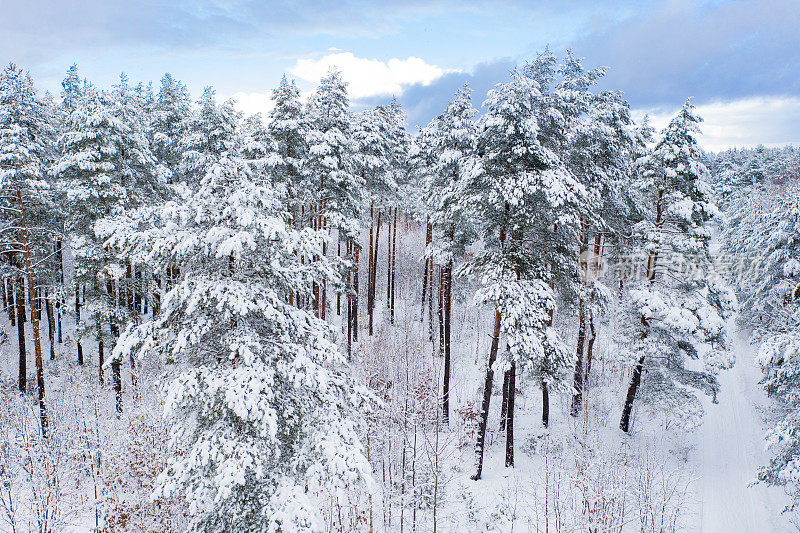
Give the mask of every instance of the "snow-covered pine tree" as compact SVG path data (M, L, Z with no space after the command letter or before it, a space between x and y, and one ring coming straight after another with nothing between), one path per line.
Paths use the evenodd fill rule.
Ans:
M326 231L318 233L321 237L327 235L329 229L336 229L338 240L347 243L355 240L359 234L364 182L353 170L353 148L347 86L338 70L332 69L320 82L310 101L307 115L308 123L306 134L309 148L307 163L308 189L303 196L309 199L304 225ZM319 317L325 318L327 307L327 286L324 280L323 285L314 289L314 308ZM322 256L327 255L327 236L322 243ZM312 257L312 261L319 259Z
M54 225L49 209L53 204L50 184L46 179L46 168L50 161L53 136L44 105L38 99L30 76L11 63L0 74L0 193L0 216L2 220L0 247L13 258L13 272L17 274L17 309L22 311L17 315L20 349L19 384L22 391L26 391L27 377L24 328L24 303L23 282L27 287L33 337L41 431L46 437L48 426L40 329L40 312L37 304L42 288L39 283L43 260L47 259L51 234L43 234L43 228Z
M104 224L108 244L138 254L140 260L177 263L182 276L165 296L159 316L126 331L114 351L114 357L157 355L173 367L174 379L167 392L165 407L177 453L158 480L158 495L181 491L190 505L193 531L323 531L320 513L324 500L371 478L371 468L364 455L353 413L373 405L371 397L348 377L345 363L333 340L334 332L327 323L289 302L292 294L310 295L312 288L327 281L339 288L339 265L322 254L322 230L291 228L284 195L234 154L225 152L204 176L196 192L183 204L168 202L151 220L152 226L143 230L126 224ZM318 258L312 262L301 262L303 256Z
M76 63L73 63L68 69L67 73L61 84L62 86L62 105L66 108L67 112L71 112L77 104L77 101L83 93L86 84L85 80L82 84L79 74L78 68Z
M451 352L451 318L453 271L454 261L463 256L466 246L475 241L474 224L470 218L471 210L461 201L465 180L475 165L475 146L477 130L475 119L478 111L471 106L471 91L465 83L456 93L443 113L434 120L429 127L429 141L425 148L430 151L429 160L424 168L422 185L423 195L433 232L432 238L425 257L442 268L443 308L443 344L444 366L442 390L442 416L445 423L449 422L449 403Z
M377 272L378 240L380 236L381 219L383 202L394 198L399 187L392 166L391 142L388 136L387 114L381 106L371 109L367 109L353 117L352 128L354 173L358 175L364 184L363 195L369 205L369 215L370 219L367 279L367 296L368 334L373 335L373 317L375 302L375 288Z
M551 389L570 388L567 379L571 364L568 351L550 322L556 303L555 294L550 284L551 279L564 280L565 288L574 287L578 280L577 234L579 205L585 195L585 189L564 168L559 158L539 141L540 132L534 112L535 101L540 94L537 82L515 70L509 82L497 85L488 95L477 141L477 152L481 159L478 167L465 182L464 191L459 200L479 223L478 231L485 247L462 269L465 273L477 275L483 286L476 295L476 302L495 307L495 321L480 413L478 441L476 447L476 480L481 476L484 442L494 371L510 369L509 390L514 390L516 368L529 372L543 392L543 423L548 423L548 394ZM513 465L513 395L509 395L506 426L507 436L506 465ZM500 334L505 334L507 348L496 367Z
M183 132L183 128L187 126L187 122L192 113L190 97L187 88L179 81L172 77L171 73L167 73L162 77L160 87L153 108L151 142L152 150L159 164L164 166L169 172L168 183L183 181L179 173L182 151L180 143Z
M750 227L762 237L758 255L752 263L756 266L748 273L757 280L746 295L743 305L762 342L757 360L765 373L763 384L768 394L781 404L783 416L767 433L767 442L772 455L769 464L762 467L759 473L759 479L770 484L782 485L793 500L793 509L800 501L800 477L797 466L800 449L800 390L797 379L800 373L800 203L796 184L778 198L775 206L764 220L761 228Z
M573 416L581 408L584 384L587 379L594 337L594 316L596 305L602 301L597 296L608 292L590 271L601 258L602 240L613 232L612 224L624 216L625 204L620 197L621 190L620 183L627 174L631 159L632 140L628 105L619 94L608 92L595 93L591 91L608 70L604 67L587 70L580 59L568 50L561 64L551 50L547 49L524 68L524 73L538 83L541 94L535 101L536 118L540 125L540 142L560 156L565 168L585 189L586 193L580 205L581 227L579 238L583 282L577 291L578 329L574 376Z
M405 201L409 196L411 184L408 153L410 145L410 139L406 130L406 118L401 105L395 97L390 104L378 106L377 110L382 118L381 122L385 125L386 153L388 157L388 165L384 172L392 175L392 179L397 185L395 189L384 201L388 207L387 226L387 286L386 303L389 313L389 321L392 326L395 322L395 301L398 211L402 207L405 212L410 205Z
M198 101L198 107L187 121L181 132L179 147L181 154L179 173L184 182L191 187L196 187L206 173L232 145L236 129L241 119L241 113L235 110L232 99L218 105L216 101L216 91L211 87L206 87ZM173 112L178 112L182 104L179 98L174 104Z
M115 337L128 318L128 312L120 306L117 296L119 280L125 276L125 268L95 234L95 224L101 219L117 215L125 209L142 203L144 194L155 189L158 183L153 172L154 162L145 139L132 128L121 106L112 98L89 87L78 100L67 120L59 142L61 155L50 171L66 192L67 224L75 265L74 283L80 296L81 315L78 336L92 334L98 343L99 374L102 382L105 350L110 337ZM121 410L121 385L118 367L113 367L113 374L118 400L117 410Z
M273 170L274 183L282 183L288 193L289 210L292 217L292 224L300 223L300 208L307 200L301 194L310 188L307 183L308 176L304 175L304 165L308 155L307 134L306 129L308 125L305 118L299 91L293 80L289 81L284 74L278 87L273 90L272 97L274 104L267 127L275 146Z
M669 410L677 423L686 426L696 425L702 413L701 403L685 386L698 388L715 397L718 385L715 377L719 370L730 367L734 361L728 349L726 314L735 304L735 297L725 282L715 274L709 251L711 232L709 222L717 211L709 198L708 172L702 162L702 153L696 141L700 121L691 102L687 101L665 130L651 153L641 160L642 174L637 186L645 204L650 206L647 218L634 227L641 240L641 253L646 254L644 278L628 284L629 300L628 336L631 340L628 349L634 365L619 427L625 432L629 432L632 409L646 364L648 372L642 400L649 405Z

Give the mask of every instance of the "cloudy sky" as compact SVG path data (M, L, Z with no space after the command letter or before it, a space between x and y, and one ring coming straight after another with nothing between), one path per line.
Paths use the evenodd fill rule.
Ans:
M122 70L133 80L158 81L166 70L185 82L195 97L209 84L223 97L235 96L247 113L266 109L270 92L284 72L296 78L302 90L309 90L330 65L338 65L348 82L355 105L378 104L396 95L405 106L412 126L423 124L441 110L457 87L469 81L478 106L489 88L549 44L556 53L570 47L591 66L610 66L603 88L622 89L638 116L648 112L659 125L691 95L706 119L702 144L711 150L744 145L800 143L800 2L796 0L595 0L473 1L433 2L418 0L367 2L356 0L198 0L0 0L0 61L14 61L32 72L39 87L57 92L67 66L76 61L82 74L98 85L110 86Z

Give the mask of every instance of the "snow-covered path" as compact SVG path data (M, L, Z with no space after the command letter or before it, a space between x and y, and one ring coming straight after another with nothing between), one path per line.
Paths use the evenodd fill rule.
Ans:
M767 461L768 456L764 448L764 431L763 410L769 403L759 383L761 372L754 360L757 348L748 342L747 333L739 332L735 334L736 363L733 368L720 374L719 379L721 388L716 405L706 401L706 412L699 436L698 448L691 460L695 467L698 510L698 530L704 533L765 532L779 532L795 530L781 511L788 502L781 489L762 485L751 486L759 466Z

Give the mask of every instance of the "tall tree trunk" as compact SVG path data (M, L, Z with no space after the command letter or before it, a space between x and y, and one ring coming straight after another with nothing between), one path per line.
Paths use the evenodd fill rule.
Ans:
M17 197L21 228L20 233L24 259L25 271L29 290L28 294L31 310L31 322L33 334L38 395L42 433L46 438L48 434L48 422L47 409L45 403L45 389L39 319L39 314L36 303L37 299L36 277L34 272L33 261L28 229L26 223L26 218L21 188L17 190Z
M102 386L104 383L103 371L104 363L104 344L102 334L102 328L100 323L98 322L97 326L98 346L98 372L99 382Z
M501 316L500 311L496 309L494 326L487 369L486 371L481 409L479 416L478 435L475 448L476 458L476 472L472 477L473 481L481 479L482 471L486 432L492 389L494 372L493 367L497 356L499 341L501 321Z
M370 336L373 336L373 319L375 303L377 268L378 263L379 239L381 224L382 211L378 209L377 214L374 249L372 260L372 270L370 283L371 289L368 300L369 322L368 327Z
M118 359L114 359L111 363L113 386L115 397L116 415L119 419L123 410L122 385L121 372L121 363Z
M24 273L21 273L18 278L16 298L16 300L22 300L21 305L22 312L17 312L17 321L20 322L20 320L23 324L27 322L27 311L25 308L25 288L26 290L25 283ZM18 267L20 272L24 272L24 263L20 260Z
M367 284L367 307L369 327L369 334L372 335L372 283L374 266L373 261L375 250L375 223L374 204L371 202L370 209L370 227L369 242L368 261Z
M441 358L444 354L444 338L445 334L444 329L444 311L443 270L440 265L437 269L439 281L438 284L438 297L437 314L439 329L439 338L438 353Z
M429 282L431 260L427 256L427 252L432 240L432 226L428 216L426 224L426 238L425 242L426 260L425 258L422 286L422 297L421 304L422 308L421 321L424 322L425 312L425 305Z
M320 298L321 294L319 285L316 281L312 283L313 291L313 305L314 313L317 318L321 318L320 303L321 303ZM317 231L320 231L321 229L318 224L318 218L312 215L312 228ZM316 262L317 258L314 256L311 260Z
M508 394L506 416L506 442L505 467L514 467L514 415L515 393L515 371L516 367L514 362L512 362L508 373Z
M161 296L161 276L155 273L153 275L153 282L152 295L153 299L151 309L152 307L152 313L154 317L160 312Z
M584 367L584 353L586 333L586 303L584 297L584 293L588 285L590 264L587 257L589 237L589 227L588 222L585 217L581 217L580 225L581 229L579 252L582 274L582 286L578 296L579 324L577 337L576 356L576 362L574 370L574 391L570 413L573 417L577 415L580 410L582 398Z
M630 426L630 418L635 397L641 381L642 370L645 361L645 357L643 354L639 359L634 369L630 383L627 391L626 398L620 423L620 429L624 432L628 433Z
M545 428L549 427L549 394L548 385L543 378L541 382L542 402L542 423ZM551 308L549 315L548 327L552 326L553 320L553 311Z
M358 242L353 243L355 257L354 274L354 287L355 293L353 299L353 341L358 342L359 321L358 320L359 298L360 291L359 286L359 272L360 264L359 266L360 254L360 246Z
M354 269L352 265L348 272L346 292L346 311L347 333L347 350L348 360L352 355L353 327L353 313L354 285ZM346 254L348 258L352 258L352 243L347 240L346 247ZM339 300L337 295L337 314L339 311Z
M588 403L588 393L590 381L592 359L593 357L593 348L596 338L596 334L593 317L594 313L593 308L594 300L595 296L593 291L587 311L587 318L588 328L586 353L585 362L585 370L583 378L584 389L583 391L584 403ZM598 231L595 235L594 246L594 263L592 269L595 280L599 274L602 257L602 236Z
M627 433L630 427L630 418L634 402L641 380L643 367L645 360L645 356L641 355L633 371L626 398L620 422L620 429ZM659 249L651 249L648 257L646 274L648 282L652 284L655 282L656 270L659 252ZM656 208L656 219L655 226L659 231L663 225L663 200L664 190L660 188L658 196ZM644 328L641 338L643 341L649 333L649 325L645 317L641 315L640 320Z
M397 246L397 240L398 208L395 206L394 213L393 233L392 240L391 267L391 280L390 303L390 323L394 325L395 307L395 290L396 268Z
M3 285L2 290L2 302L4 310L8 311L10 306L9 301L7 297L7 278L4 277L2 280ZM12 327L14 325L13 321L12 323Z
M590 373L593 355L593 348L596 337L596 333L594 325L592 308L588 309L588 325L589 331L587 339L586 362L586 367L584 379L586 394L584 395L588 395Z
M493 382L494 371L493 366L497 357L499 342L501 323L501 314L499 308L495 308L495 318L489 357L485 378L484 387L478 430L478 436L475 449L476 453L476 472L472 477L473 480L480 480L482 473L483 459L485 444L485 439ZM501 249L504 247L506 239L506 227L502 226L499 233L499 240ZM505 209L507 215L509 207L506 202Z
M501 413L500 420L500 430L505 432L506 426L507 413L508 403L508 390L510 374L510 370L504 371L504 376L502 388Z
M16 307L14 281L13 275L12 277L6 278L6 286L8 306L7 308L11 325L12 326L16 326ZM13 266L13 261L10 257L11 254L9 254L9 264Z
M548 428L549 426L549 392L547 384L543 380L541 384L542 400L542 423L543 427Z
M429 272L429 286L428 309L428 330L429 342L434 343L434 280L435 278L433 261L431 261Z
M77 349L77 356L79 365L84 365L84 359L82 345L80 341L79 328L81 317L80 311L81 307L80 300L80 285L76 283L75 292L75 313L76 317L75 328L75 333Z
M388 311L390 306L391 290L392 264L393 234L393 226L396 221L396 217L393 221L393 216L394 208L390 207L387 218L387 274L386 297L386 306Z
M337 316L341 316L341 293L337 291L336 300L336 312ZM341 239L337 237L337 258L341 258ZM349 285L351 275L350 273L348 276L348 283Z
M51 294L45 299L45 308L47 313L48 323L48 331L50 343L50 359L55 360L55 318L54 307Z
M586 334L586 316L585 301L583 297L579 296L578 300L579 324L577 339L576 360L574 371L574 390L570 412L573 417L577 416L582 404L583 380L584 374L583 361L584 349Z
M444 278L444 369L443 392L443 422L449 425L449 405L450 383L451 355L451 332L452 276L452 261L445 267L443 276Z
M27 392L27 364L26 343L24 322L25 310L24 281L20 275L16 281L15 287L16 289L15 299L16 309L16 322L18 334L19 354L19 388L22 393ZM19 260L17 260L17 266L19 267Z
M62 304L65 278L64 275L64 271L62 241L57 239L56 244L56 256L59 269L59 287L58 296L56 300L57 330L57 340L60 345L63 341L62 324Z

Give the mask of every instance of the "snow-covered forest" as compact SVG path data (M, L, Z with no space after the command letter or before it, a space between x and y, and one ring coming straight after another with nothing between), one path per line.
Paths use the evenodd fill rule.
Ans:
M247 117L209 87L193 102L185 85L168 73L157 83L130 81L124 73L112 87L99 87L69 66L59 95L38 91L29 73L13 63L0 72L0 351L0 530L4 531L551 532L800 531L800 481L800 151L791 147L704 152L697 143L703 121L690 99L660 132L646 118L635 123L623 93L600 89L606 68L586 65L576 54L544 51L480 95L465 85L426 127L411 129L396 99L375 107L351 106L341 73L333 69L306 95L286 76L272 92L272 111Z

